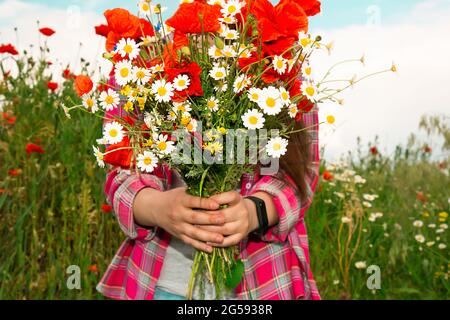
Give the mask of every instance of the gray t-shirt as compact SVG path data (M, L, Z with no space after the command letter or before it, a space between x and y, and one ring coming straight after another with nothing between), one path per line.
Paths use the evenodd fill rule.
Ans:
M195 254L195 249L189 245L174 237L173 237L167 250L160 276L157 285L158 288L164 291L186 297L191 276L193 262ZM215 300L215 288L207 282L205 286L205 300ZM228 300L235 299L235 294L228 292L224 294L223 299ZM198 286L194 289L194 300L199 300L201 296Z

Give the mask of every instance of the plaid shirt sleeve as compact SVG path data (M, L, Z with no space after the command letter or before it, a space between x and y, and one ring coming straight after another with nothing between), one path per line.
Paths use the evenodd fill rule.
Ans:
M264 176L255 184L251 192L253 194L259 192L265 192L271 195L275 206L279 216L279 223L268 230L267 234L260 239L267 242L286 242L290 232L302 221L307 210L312 202L319 176L319 156L318 133L318 112L316 107L311 112L304 114L304 122L310 136L310 164L306 176L307 197L303 203L300 200L298 189L293 180L281 172L273 176Z
M155 175L147 174L143 174L139 175L133 174L126 170L115 169L108 174L104 189L109 203L113 206L114 212L120 227L128 238L146 241L151 241L156 234L157 228L144 228L135 223L133 212L133 203L137 194L145 188L152 188L156 190L163 191L167 189L167 179L162 178Z

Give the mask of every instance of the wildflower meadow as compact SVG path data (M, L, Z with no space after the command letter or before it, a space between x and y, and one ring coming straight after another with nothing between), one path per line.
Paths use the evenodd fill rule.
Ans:
M75 83L76 74L66 65L55 75L47 55L51 49L45 40L56 32L50 28L36 28L43 38L38 54L30 50L19 52L13 44L0 44L0 299L105 299L95 290L96 286L124 238L103 191L106 172L99 169L91 148L102 129L103 121L84 111L68 112L71 104L80 100ZM434 299L445 300L450 298L449 214L450 210L450 128L448 115L425 114L407 143L400 145L391 153L386 152L375 136L372 141L358 141L358 147L334 162L321 160L320 179L313 203L305 218L308 232L312 268L322 299ZM81 59L82 73L89 73L89 63ZM71 277L74 273L80 275L80 283L72 282Z

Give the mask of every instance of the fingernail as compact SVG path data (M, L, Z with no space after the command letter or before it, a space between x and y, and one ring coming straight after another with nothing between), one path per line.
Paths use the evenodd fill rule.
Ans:
M215 242L217 243L221 243L223 240L224 239L220 236L218 236L217 238L216 236Z

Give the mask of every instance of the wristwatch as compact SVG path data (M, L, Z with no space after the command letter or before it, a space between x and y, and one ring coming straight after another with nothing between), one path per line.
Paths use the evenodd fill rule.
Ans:
M268 216L267 213L265 201L261 199L253 196L249 196L245 198L250 200L255 204L259 226L257 230L253 232L256 235L260 237L264 236L267 232L269 228Z

